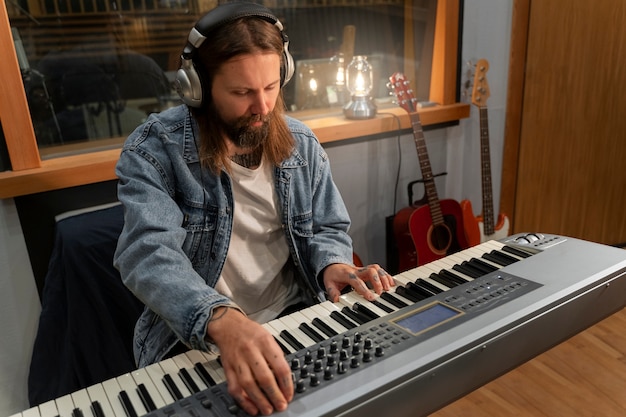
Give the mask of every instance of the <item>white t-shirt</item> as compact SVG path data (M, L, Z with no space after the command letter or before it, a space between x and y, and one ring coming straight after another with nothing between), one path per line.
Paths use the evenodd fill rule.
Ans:
M219 292L233 300L252 319L260 323L264 323L273 319L288 306L300 301L299 291L289 259L289 251L278 208L278 199L275 191L272 165L262 160L260 166L253 170L232 163L231 173L234 201L233 229L230 244L222 274L215 288Z

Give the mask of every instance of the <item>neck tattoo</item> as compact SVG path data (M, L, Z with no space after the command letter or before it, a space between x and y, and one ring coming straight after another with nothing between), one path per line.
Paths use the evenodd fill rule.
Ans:
M262 156L262 150L259 146L259 148L255 150L251 153L245 154L235 154L230 157L231 161L243 167L247 168L251 168L258 167L260 164Z

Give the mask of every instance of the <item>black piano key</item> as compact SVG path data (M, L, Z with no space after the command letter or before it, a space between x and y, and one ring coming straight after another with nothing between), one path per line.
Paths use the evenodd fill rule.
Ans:
M380 317L380 316L364 305L362 303L356 302L353 307L355 310L364 315L368 317L369 321L375 320L376 319Z
M443 274L439 273L434 273L429 276L431 280L433 280L442 284L447 287L451 288L460 285L459 283L454 280L449 279L448 277Z
M287 354L291 353L291 350L286 347L285 345L279 338L275 337L274 338L274 339L280 347L283 352L283 353Z
M106 417L104 413L104 411L99 401L96 400L91 403L91 409L94 416L95 417Z
M418 294L424 299L432 297L434 294L430 291L421 286L416 283L412 282L408 282L410 283L407 283L406 288L412 292Z
M181 378L191 393L196 393L200 392L200 389L195 382L192 377L189 373L187 369L183 368L179 370L179 374Z
M84 415L81 409L79 408L74 408L72 411L72 417L84 417Z
M167 374L163 376L162 380L164 383L166 387L174 399L179 400L183 399L184 398L178 387L176 385L172 377L168 374Z
M453 282L455 282L459 285L464 284L471 281L458 275L448 270L443 269L445 270L440 271L439 274L444 276L448 279Z
M473 267L474 267L482 271L484 275L485 275L498 270L499 268L492 265L478 258L473 258L468 261Z
M341 313L338 311L333 311L330 313L330 317L332 318L340 324L347 329L352 329L358 327L358 325L356 324Z
M434 294L438 294L439 293L444 292L444 290L437 286L421 278L418 278L415 282L415 284L429 291Z
M518 259L507 254L496 250L481 255L486 259L496 263L504 267L512 264L519 261Z
M302 323L299 325L299 329L313 340L318 343L323 341L327 339L321 335L316 331L309 325L306 323Z
M440 283L449 288L456 286L457 284L446 279L440 275L436 273L433 273L429 275L430 279Z
M397 310L395 310L387 305L387 304L382 303L377 300L371 301L373 304L382 310L388 313L392 313Z
M367 317L357 311L354 310L348 307L343 307L341 311L341 312L347 316L351 319L359 324L364 324L368 322L369 321Z
M320 330L329 337L333 337L339 334L331 327L319 318L315 318L311 321L313 325Z
M478 270L466 261L464 261L460 264L457 264L453 266L453 270L455 270L475 279L480 277L484 275L482 271Z
M129 396L128 395L126 391L122 390L118 395L127 416L128 417L138 417L138 415L133 406Z
M216 381L215 381L206 369L202 363L198 362L194 364L194 368L196 372L207 386L211 387L217 385Z
M420 301L422 298L417 295L413 293L405 287L403 286L397 286L396 291L396 293L411 301L415 303L416 302Z
M286 330L282 330L280 333L281 338L287 342L292 347L297 350L300 350L305 348L305 346L300 343L290 332Z
M522 250L506 245L502 247L502 251L508 252L519 257L523 258L527 258L531 256L531 254Z
M140 383L137 388L137 392L144 406L148 412L150 412L156 410L157 408L147 389L143 383Z
M388 292L382 292L380 296L382 299L388 302L396 307L400 309L408 306L409 304L405 303L404 301L399 299L390 293Z

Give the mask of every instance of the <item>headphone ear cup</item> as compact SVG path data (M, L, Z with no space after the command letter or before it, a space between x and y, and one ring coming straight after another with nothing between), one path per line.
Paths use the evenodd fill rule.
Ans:
M196 108L201 107L203 97L202 86L198 72L195 69L192 59L184 59L183 57L181 67L177 72L175 84L175 87L183 103L191 107L195 107Z
M295 72L295 65L294 60L292 56L286 47L283 54L284 61L283 74L281 74L283 88L287 84L294 74Z

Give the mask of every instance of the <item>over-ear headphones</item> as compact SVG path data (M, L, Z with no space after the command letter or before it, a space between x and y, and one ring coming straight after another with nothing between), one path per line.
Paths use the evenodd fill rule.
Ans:
M236 1L219 5L201 18L195 25L189 33L188 40L181 57L182 61L181 66L177 73L175 84L182 101L190 107L201 107L203 99L203 90L200 77L194 66L193 59L195 52L206 39L208 34L219 26L243 17L255 16L263 19L275 25L280 32L283 42L283 59L284 63L281 67L281 87L285 85L293 76L295 69L294 61L288 49L289 41L282 24L267 7L257 4Z

